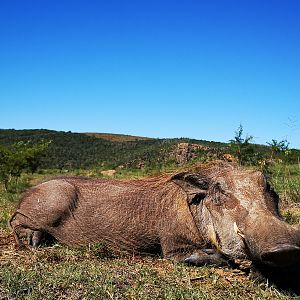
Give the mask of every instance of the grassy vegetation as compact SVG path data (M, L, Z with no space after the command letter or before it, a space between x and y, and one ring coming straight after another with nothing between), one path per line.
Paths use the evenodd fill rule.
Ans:
M280 205L283 217L290 224L296 224L300 223L300 164L289 164L277 163L270 166L267 170L271 183L275 190L280 196Z
M201 268L191 267L157 258L139 258L135 257L112 259L107 259L99 257L99 250L87 247L79 249L71 249L57 245L46 248L42 248L32 252L16 252L11 249L7 249L1 253L0 258L1 267L0 272L0 297L4 299L171 299L276 299L291 299L291 296L282 293L266 283L251 278L243 270L235 270L215 268Z
M13 239L7 226L7 221L17 202L20 194L30 183L34 184L44 179L58 175L58 171L52 170L33 175L23 175L18 183L11 185L8 191L0 190L0 299L165 299L293 299L293 295L279 290L265 279L256 276L254 270L248 267L236 269L205 267L199 268L160 259L159 257L111 257L111 253L101 245L96 245L76 249L72 249L58 244L32 251L21 251L15 249ZM300 215L296 209L300 199L296 197L299 187L300 170L297 166L275 165L269 170L273 184L284 199L284 215L288 222L297 224L300 220ZM134 178L151 174L155 175L156 171L120 169L115 176L119 178ZM102 176L97 169L70 171L67 175Z
M273 165L272 165L269 171L271 175L271 180L275 190L281 195L281 199L284 205L300 204L300 164L288 164L278 163Z

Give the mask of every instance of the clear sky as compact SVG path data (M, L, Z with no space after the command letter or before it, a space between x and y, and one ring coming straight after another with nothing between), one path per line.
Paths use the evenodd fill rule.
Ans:
M73 1L59 0L1 0L0 8L0 128L13 128L18 129L43 128L76 132L99 132L120 133L153 137L186 137L226 142L234 136L234 132L241 122L245 133L253 135L257 143L264 144L272 139L287 139L292 147L300 149L300 0L216 0L212 1L140 0Z

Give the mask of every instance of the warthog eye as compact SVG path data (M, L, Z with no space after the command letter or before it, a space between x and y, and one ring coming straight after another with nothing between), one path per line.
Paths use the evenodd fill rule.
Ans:
M187 195L187 201L189 205L192 204L199 204L201 200L205 198L207 194L207 191L209 187L209 179L199 174L184 172L181 173L179 173L172 176L172 181L178 185L184 190Z
M196 195L189 201L190 206L191 205L197 205L206 197L206 193L200 193Z

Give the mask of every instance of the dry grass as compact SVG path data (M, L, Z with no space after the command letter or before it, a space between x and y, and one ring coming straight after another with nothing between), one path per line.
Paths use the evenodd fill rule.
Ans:
M127 135L119 134L101 133L86 133L86 135L91 136L98 138L100 138L111 141L116 142L124 142L131 141L148 140L153 140L153 138L143 137Z
M108 259L101 256L101 247L88 247L77 249L71 249L57 244L50 247L41 248L33 251L16 251L12 237L2 233L0 251L0 299L291 299L291 297L279 291L267 282L251 278L252 274L247 267L234 270L225 268L190 267L185 265L157 258L143 257L133 257Z

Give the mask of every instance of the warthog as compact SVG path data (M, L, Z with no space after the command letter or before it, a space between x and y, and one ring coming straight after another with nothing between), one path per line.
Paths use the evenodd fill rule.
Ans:
M22 245L24 233L28 235L28 243L34 247L38 247L44 234L48 234L60 242L72 246L103 242L109 246L133 253L161 253L163 257L182 261L199 266L207 264L219 265L236 258L247 258L258 263L274 266L288 266L300 260L300 229L284 222L279 213L277 194L272 190L261 172L248 170L225 162L199 166L195 172L183 172L173 175L140 180L100 180L75 177L57 178L37 185L25 193L10 221L17 242Z

